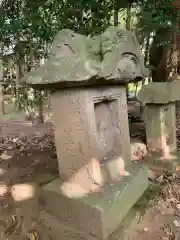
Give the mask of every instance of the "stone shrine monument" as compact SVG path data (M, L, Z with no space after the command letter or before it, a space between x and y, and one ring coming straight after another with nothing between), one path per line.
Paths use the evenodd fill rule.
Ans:
M53 90L51 99L56 145L59 169L59 177L43 187L42 194L43 207L59 221L66 225L83 234L84 238L77 237L77 239L107 239L118 227L120 223L148 186L148 175L146 167L131 162L131 149L129 132L126 93L126 87L127 83L141 79L148 75L148 71L144 66L144 60L141 55L139 45L134 37L127 30L116 27L110 27L103 34L91 38L77 34L70 30L62 30L54 40L49 58L44 64L26 78L28 84L35 88ZM60 236L56 239L65 239L64 235ZM50 231L53 236L53 225ZM61 228L56 226L56 230ZM75 235L72 239L76 239Z
M153 161L156 165L160 165L171 169L175 167L178 162L179 154L177 154L176 126L176 119L175 102L180 100L180 96L179 92L180 86L180 81L176 80L178 81L168 82L150 83L141 89L138 95L138 99L145 105L144 112L145 128L146 132L147 144L149 155L148 159Z

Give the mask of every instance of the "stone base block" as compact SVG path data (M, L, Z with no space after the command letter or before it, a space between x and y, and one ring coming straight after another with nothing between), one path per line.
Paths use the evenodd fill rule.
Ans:
M177 152L172 153L167 157L156 156L155 154L147 157L144 159L148 166L150 167L163 169L168 172L172 172L175 171L176 167L178 167L180 164L180 151L175 151Z
M46 231L46 236L48 236L48 240L98 240L97 238L89 235L83 232L77 230L69 226L64 224L61 220L44 210L43 209L40 213L39 222L38 221L39 227L40 230L41 228L40 238L44 231L45 233Z
M34 228L39 234L39 237L43 239L44 240L92 240L99 240L96 237L83 232L77 231L76 229L64 224L63 221L52 215L48 212L44 210L40 210L39 220ZM107 239L110 240L115 240L119 239L128 240L131 235L133 232L140 218L140 214L133 209L131 209L126 217L115 232Z
M44 206L46 210L60 219L66 224L78 230L82 231L95 237L99 239L106 239L117 229L119 225L126 215L131 208L141 196L148 186L148 173L147 168L136 163L134 163L129 167L128 171L131 175L122 178L118 183L114 184L110 184L103 187L102 191L98 193L94 193L87 196L81 198L71 199L63 195L60 191L60 183L59 179L55 180L48 184L43 187L42 196Z

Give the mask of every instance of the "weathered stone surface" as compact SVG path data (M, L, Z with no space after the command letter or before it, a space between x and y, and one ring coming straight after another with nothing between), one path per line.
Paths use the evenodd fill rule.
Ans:
M145 128L146 132L147 144L149 152L152 152L159 153L167 158L167 155L172 152L177 150L176 133L176 122L175 107L175 103L169 103L171 104L158 105L148 104L146 105L144 110Z
M55 137L59 166L60 180L53 181L44 188L42 197L45 209L63 220L67 224L71 224L73 227L104 240L116 229L129 210L135 203L147 187L148 183L148 177L147 170L131 162L131 150L128 121L126 94L125 86L101 86L97 87L93 87L69 88L53 91L51 99L54 125L55 129ZM125 175L124 180L122 175Z
M180 88L180 81L172 81L174 82L158 83L151 83L143 87L140 91L137 98L145 104L144 111L144 116L147 146L149 154L146 159L151 163L157 166L160 166L167 170L174 170L177 161L177 157L176 153L177 149L176 130L176 120L175 101L180 100L179 90Z
M46 211L42 210L39 217L39 221L34 229L38 231L40 237L44 240L62 240L60 239L67 240L98 240L99 238L78 230L66 224L66 226L63 221ZM140 218L140 213L135 211L134 209L131 209L126 217L121 223L118 228L108 239L109 240L118 240L122 239L125 240L129 240L131 236L135 229L137 223L139 222Z
M107 239L112 232L116 229L129 210L142 194L148 185L147 169L131 162L131 149L128 122L128 115L125 86L110 85L85 87L82 85L104 84L113 83L124 84L137 79L145 77L147 74L141 54L139 45L131 34L125 29L110 27L103 34L92 38L76 34L69 30L64 30L59 33L54 41L49 59L43 65L26 77L28 83L35 87L52 89L61 88L60 90L53 91L51 100L58 160L60 179L53 181L44 187L41 200L46 210L63 220L66 225L70 224L72 227L103 240ZM75 88L81 84L81 88Z
M131 164L131 148L128 124L127 105L125 87L119 86L108 87L99 87L97 90L96 87L75 89L67 88L54 92L51 99L54 125L55 127L55 137L59 168L60 177L66 182L63 189L67 189L68 196L70 192L70 186L74 186L76 193L82 195L87 194L96 189L103 184L104 181L100 167L100 162L106 162L106 163L115 157L121 157L125 165ZM118 170L120 175L120 169L116 168L116 161L111 163L111 170L114 163L117 172L110 173L110 175L114 174L116 178ZM118 162L118 166L120 166L121 162Z
M157 83L154 82L150 83L142 88L139 92L138 95L138 99L145 104L165 104L177 101L179 101L180 99L179 88L180 90L180 81L174 81L172 82L161 82Z
M155 169L161 169L163 173L164 172L168 172L172 174L175 170L180 164L180 163L179 159L180 155L178 151L176 153L172 153L166 158L167 157L162 157L155 154L152 154L144 158L146 164L149 166L154 168Z
M130 32L119 27L110 27L102 34L93 38L77 34L70 30L66 29L61 31L56 37L53 43L51 52L48 60L40 67L35 71L25 76L26 83L33 85L33 87L48 88L52 89L57 88L73 86L99 84L108 84L109 82L122 83L126 83L134 80L138 78L142 78L148 75L148 71L144 66L144 61L140 51L140 47L135 38Z
M137 164L133 164L128 170L131 174L130 176L124 177L120 180L120 182L113 185L107 185L103 187L103 192L99 193L94 193L84 197L80 198L76 198L72 199L64 196L60 190L60 181L56 180L44 186L42 196L44 200L44 204L45 209L62 220L67 224L76 229L95 236L99 239L107 239L111 233L115 231L130 209L141 196L148 185L148 176L147 169Z
M39 223L39 228L42 230L40 234L40 237L42 237L44 232L46 232L47 237L48 235L48 240L91 240L98 240L98 238L88 235L88 234L81 231L79 231L66 224L65 226L64 222L48 212L47 212L43 210L40 212ZM43 240L45 239L43 238L42 238Z

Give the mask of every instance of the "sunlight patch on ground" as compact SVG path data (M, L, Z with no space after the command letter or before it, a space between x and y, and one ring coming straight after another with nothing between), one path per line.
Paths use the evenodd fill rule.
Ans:
M14 200L14 201L19 202L32 199L32 197L33 199L36 193L36 187L31 184L15 184L17 185L13 185L11 189L11 194Z

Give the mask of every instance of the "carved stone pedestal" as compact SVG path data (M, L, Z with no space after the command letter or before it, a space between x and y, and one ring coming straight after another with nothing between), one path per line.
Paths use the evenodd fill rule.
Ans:
M84 233L86 237L94 236L98 239L106 239L117 229L121 222L135 203L140 197L146 189L148 185L148 180L147 169L137 164L132 164L132 166L128 169L131 174L132 175L121 179L119 183L111 184L107 184L102 187L98 192L87 195L89 196L70 198L64 196L60 189L60 181L61 180L57 179L43 187L43 192L44 206L46 210L55 216L59 219L63 220L64 224L66 224L72 228ZM76 191L75 187L73 191Z
M145 107L144 114L145 122L146 134L147 138L148 150L151 152L172 153L170 152L176 151L177 147L176 138L176 118L175 107L175 103L171 103L169 104L160 105L152 104L147 104Z
M62 187L62 191L66 191L66 187L69 188L71 183L74 185L78 185L82 192L80 195L88 194L101 187L106 180L101 171L100 162L104 162L109 170L109 175L114 179L118 178L123 170L125 165L131 164L131 152L128 122L126 97L125 88L122 86L117 86L115 87L100 87L97 89L96 87L82 88L71 88L57 91L52 94L52 101L53 119L55 127L55 137L60 177L65 183ZM72 197L70 193L64 193L71 197Z
M158 166L164 168L168 170L173 170L180 163L179 158L179 154L177 151L176 126L176 117L175 102L180 98L179 94L180 84L178 80L174 82L162 83L151 83L144 87L139 93L139 99L145 104L144 115L146 135L147 139L147 144L149 155L148 160Z
M59 165L60 178L44 186L42 196L45 209L76 229L95 236L100 239L107 239L110 235L118 226L130 209L143 193L148 185L147 169L131 162L130 140L128 126L127 108L125 88L121 86L111 87L106 87L92 88L68 89L57 91L52 94L52 103L53 117L55 128L55 135Z

